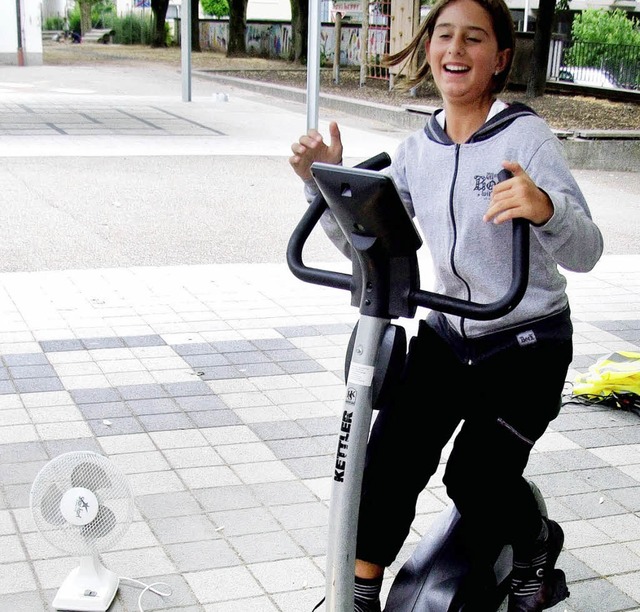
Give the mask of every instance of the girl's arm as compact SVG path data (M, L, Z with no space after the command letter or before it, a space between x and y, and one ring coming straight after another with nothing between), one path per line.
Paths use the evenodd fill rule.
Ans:
M513 173L513 178L495 186L490 206L485 216L485 221L499 223L517 217L528 218L532 223L532 230L542 246L560 266L568 270L576 272L589 272L596 264L603 253L603 236L592 218L590 211L582 193L567 165L558 140L553 138L545 141L530 161L526 169L516 162L505 162L504 167Z

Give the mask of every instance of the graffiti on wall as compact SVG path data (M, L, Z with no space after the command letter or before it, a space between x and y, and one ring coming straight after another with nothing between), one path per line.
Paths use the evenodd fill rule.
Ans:
M291 27L289 23L258 22L249 22L246 29L246 44L248 52L262 57L281 58L288 58L291 47ZM200 40L202 49L226 53L228 37L228 22L213 20L200 20ZM354 66L360 64L360 26L347 26L343 25L341 29L340 44L340 64L344 66ZM332 63L335 55L335 30L332 24L322 24L320 36L320 48L321 58L328 63ZM386 36L377 32L370 37L370 55L381 55L385 47Z
M360 28L348 27L343 26L340 33L340 64L345 66L360 65ZM330 64L333 63L336 51L335 46L335 29L332 27L323 27L320 34L320 51L321 59Z
M200 20L200 42L202 50L208 50L225 53L227 49L228 33L228 22L222 22L208 21L204 22Z
M270 24L248 23L246 33L246 46L249 53L265 57L285 58L289 55L291 40L290 29L290 25L280 24Z

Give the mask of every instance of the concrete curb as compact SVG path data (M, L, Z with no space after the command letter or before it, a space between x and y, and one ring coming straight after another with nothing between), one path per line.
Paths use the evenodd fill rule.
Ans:
M570 167L574 169L617 171L640 172L640 130L621 130L611 131L577 130L556 132L563 144ZM432 109L415 105L400 107L365 101L320 92L319 103L323 109L334 110L392 125L403 129L412 130L422 128ZM218 72L201 70L193 72L200 76L255 92L304 104L306 103L306 91L297 88L223 75Z

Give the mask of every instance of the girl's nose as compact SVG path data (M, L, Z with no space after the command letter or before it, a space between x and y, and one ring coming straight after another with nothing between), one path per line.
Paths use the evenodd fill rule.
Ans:
M448 53L454 56L461 56L464 52L464 42L461 38L457 37L453 37L450 42L450 44L448 49Z

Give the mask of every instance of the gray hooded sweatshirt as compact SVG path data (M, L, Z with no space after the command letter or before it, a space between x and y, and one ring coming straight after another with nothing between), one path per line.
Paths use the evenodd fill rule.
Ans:
M435 282L432 291L457 298L482 303L491 303L503 297L511 285L511 223L495 224L483 221L503 160L517 161L540 189L548 195L554 207L553 217L545 225L531 227L530 270L528 288L520 304L506 316L493 321L476 321L445 314L451 327L464 337L472 338L529 324L557 314L567 309L566 280L557 267L576 272L589 272L599 260L603 249L602 235L592 219L586 202L566 163L560 143L544 121L525 105L516 102L491 118L464 144L454 144L440 125L436 111L423 130L414 133L401 143L388 170L410 215L416 218L432 259ZM328 214L321 221L329 237L339 246L345 241L341 231Z

